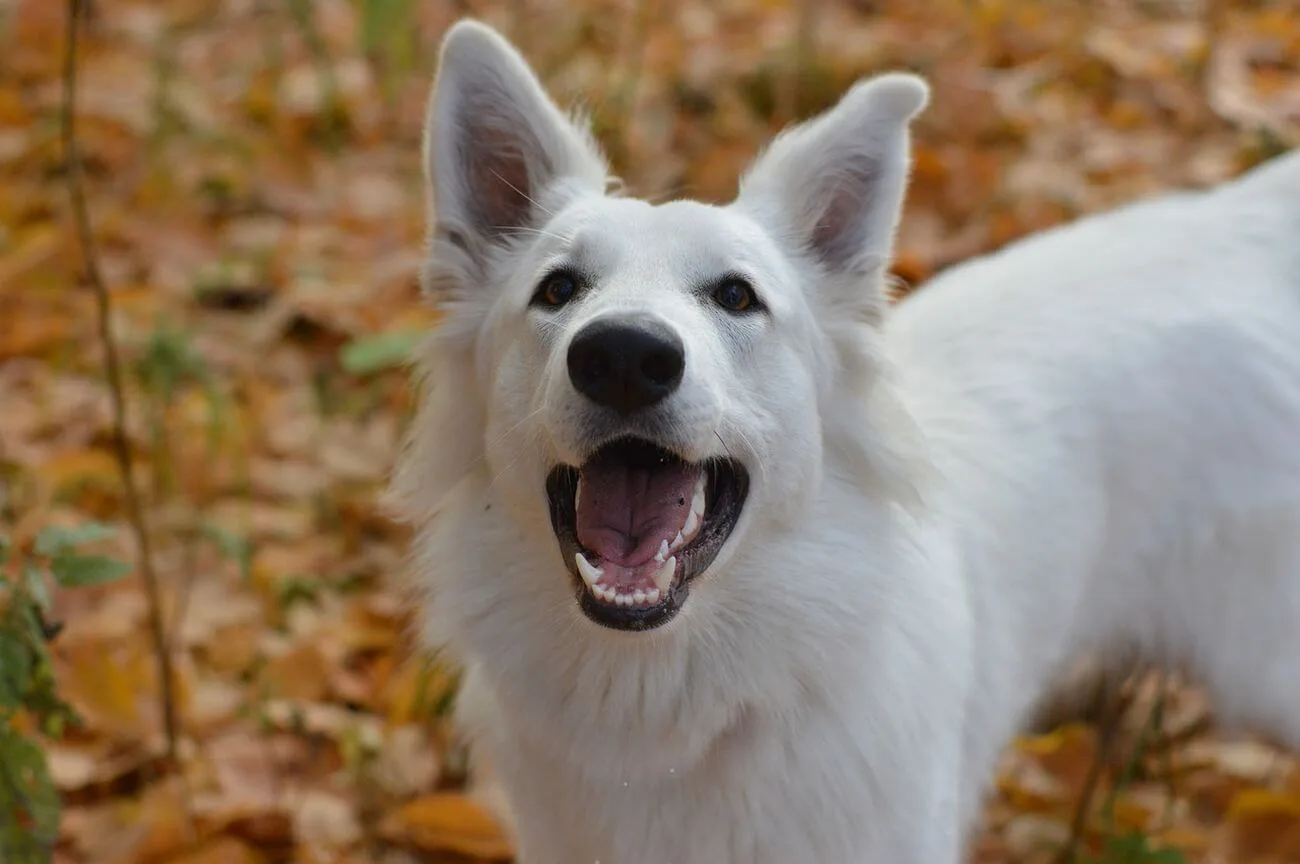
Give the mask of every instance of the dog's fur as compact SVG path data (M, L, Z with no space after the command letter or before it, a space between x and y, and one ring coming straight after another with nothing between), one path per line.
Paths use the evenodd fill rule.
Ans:
M908 168L908 123L928 99L921 79L895 73L859 83L828 113L781 135L746 175L736 202L721 208L681 200L657 206L607 194L607 168L591 139L551 103L521 57L488 27L463 21L445 37L425 151L435 215L425 288L447 313L423 355L426 393L395 488L418 532L416 565L428 592L429 637L465 664L460 717L508 798L523 864L760 864L764 862L956 864L999 752L1064 665L1082 653L1128 652L1194 670L1213 692L1221 719L1249 723L1300 749L1300 156L1286 156L1212 192L1173 195L1048 232L953 269L890 309L885 279ZM740 522L675 619L648 633L604 629L582 615L550 522L543 482L553 465L583 463L605 429L565 375L564 350L581 324L614 309L651 315L680 335L688 356L682 387L656 410L660 441L690 461L727 453L746 464L753 480ZM578 254L596 281L580 301L552 314L527 305L545 265ZM767 311L736 318L691 293L693 281L730 268L748 273Z

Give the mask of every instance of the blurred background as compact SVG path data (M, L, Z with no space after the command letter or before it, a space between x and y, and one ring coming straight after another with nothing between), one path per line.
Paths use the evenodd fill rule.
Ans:
M1300 143L1300 2L1201 0L606 0L455 2L440 0L94 0L87 4L77 67L76 119L90 226L121 364L129 456L140 492L142 520L134 520L120 474L93 287L76 230L60 116L65 106L66 8L62 0L0 0L0 555L0 861L114 864L509 861L510 849L478 794L464 791L464 755L448 717L456 675L417 651L402 582L405 537L379 500L412 399L403 361L436 312L420 307L414 275L422 253L421 123L438 41L452 20L469 13L499 26L518 44L562 103L584 103L617 171L634 194L727 200L745 163L779 127L829 106L859 75L911 68L931 79L935 98L916 126L916 165L895 270L909 286L960 260L1080 215L1174 187L1213 184ZM973 862L1300 861L1300 776L1294 757L1254 740L1219 736L1198 692L1161 678L1127 685L1103 736L1086 712L1009 748ZM150 568L143 567L136 525L147 525ZM171 687L160 687L159 656L170 661Z

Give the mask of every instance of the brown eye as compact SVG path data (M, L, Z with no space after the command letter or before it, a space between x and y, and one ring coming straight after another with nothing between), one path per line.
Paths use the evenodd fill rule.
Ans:
M543 278L538 287L533 297L533 303L552 308L558 308L566 304L578 293L578 282L572 274L565 271L558 271Z
M757 305L757 300L751 287L746 281L738 277L729 277L721 282L715 289L712 296L719 306L731 312L746 312Z

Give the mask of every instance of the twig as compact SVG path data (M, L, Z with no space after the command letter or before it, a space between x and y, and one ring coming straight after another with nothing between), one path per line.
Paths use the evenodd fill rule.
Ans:
M1088 818L1104 771L1110 761L1118 735L1120 722L1133 701L1131 695L1122 691L1114 694L1098 725L1098 746L1084 783L1071 823L1069 836L1056 860L1060 864L1070 864L1075 861L1087 827Z
M143 508L134 473L127 434L125 397L121 364L111 326L111 299L98 261L85 194L81 160L76 133L75 109L78 27L86 12L87 0L68 0L65 64L63 72L62 139L70 197L87 279L95 296L98 312L98 331L104 353L103 364L112 399L115 454L121 476L128 518L138 544L139 568L147 596L149 625L157 661L167 761L173 767L177 765L178 724L175 705L173 669L163 616L161 590L153 562Z

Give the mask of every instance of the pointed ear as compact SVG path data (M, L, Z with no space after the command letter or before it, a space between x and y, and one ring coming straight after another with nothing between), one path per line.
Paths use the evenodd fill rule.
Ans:
M607 166L591 136L570 122L546 95L540 83L518 52L498 32L474 20L463 20L452 27L443 40L435 86L428 110L425 138L425 169L431 196L434 254L463 259L459 269L450 260L426 281L435 292L448 275L455 281L482 280L484 264L494 247L505 244L523 228L535 226L575 196L586 193L602 194L606 184ZM478 271L456 274L467 266Z
M747 173L735 205L795 247L795 252L820 265L837 296L830 299L875 320L885 307L883 276L889 264L909 168L909 122L928 102L929 88L921 77L893 72L857 84L829 111L781 134Z

